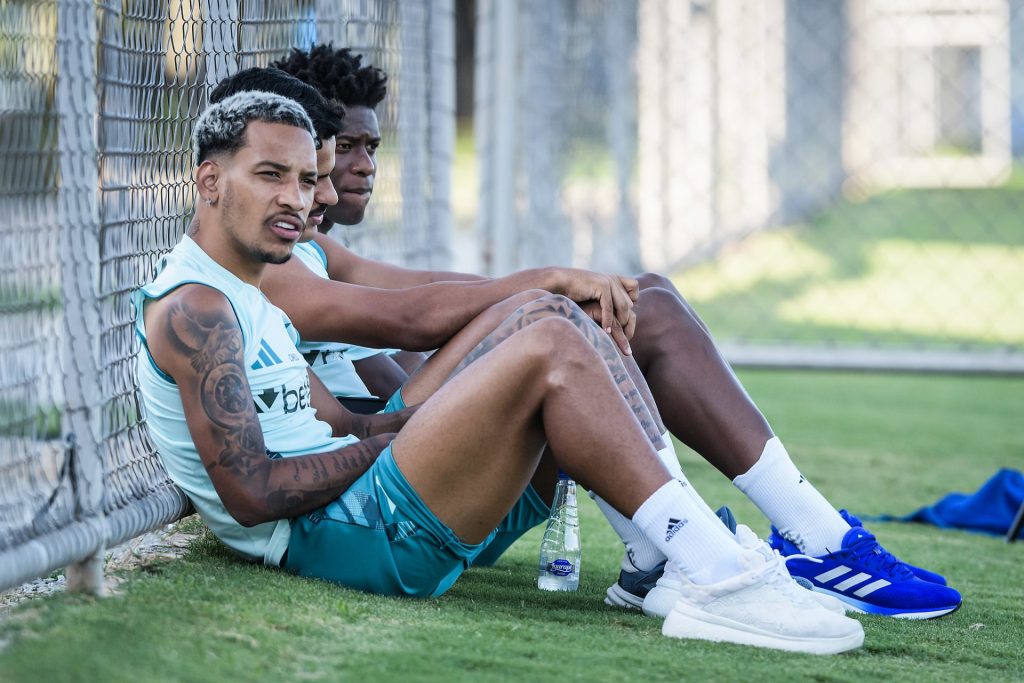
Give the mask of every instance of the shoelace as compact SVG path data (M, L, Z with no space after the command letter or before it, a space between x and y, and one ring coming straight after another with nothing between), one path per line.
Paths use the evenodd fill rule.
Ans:
M789 557L784 557L774 548L762 541L760 545L756 550L765 557L766 563L765 575L767 583L778 588L788 597L799 603L808 604L814 603L807 590L799 585L791 576L786 565ZM820 563L821 561L814 558L806 558Z
M805 603L812 600L806 590L794 580L788 570L786 563L790 558L784 556L774 547L754 534L750 528L743 525L738 525L736 532L737 539L744 548L755 551L765 559L765 567L763 575L767 583L780 589L784 594L798 602ZM822 561L814 558L806 558L818 562Z
M811 556L803 554L796 553L794 554L785 556L784 559L787 562L791 560L804 560L809 561L815 563L822 564L824 561L818 558ZM779 551L774 550L778 555Z
M914 574L907 565L882 547L871 533L866 532L863 536L847 548L848 552L859 561L871 568L878 568L899 578L905 580L914 578Z

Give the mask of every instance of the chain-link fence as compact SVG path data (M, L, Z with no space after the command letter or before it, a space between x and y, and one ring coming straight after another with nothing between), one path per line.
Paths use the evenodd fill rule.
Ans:
M673 275L734 360L748 363L1024 371L1024 235L1018 215L1024 203L1024 178L1016 161L1024 148L1024 0L518 0L477 0L475 124L480 172L479 234L484 268L496 273L543 263L571 263L618 271L658 270ZM0 0L0 313L0 587L88 558L105 547L173 518L188 505L160 468L142 422L131 366L136 349L128 296L182 233L192 210L188 134L212 84L238 69L267 63L293 47L328 41L354 48L390 73L390 93L379 111L385 140L370 218L344 236L362 254L412 266L445 268L450 260L448 184L453 136L452 0Z
M143 421L132 367L137 349L129 294L149 278L157 259L178 241L192 214L190 133L212 85L238 69L265 64L296 46L306 48L318 41L352 48L389 73L389 95L380 111L382 133L391 142L382 152L374 205L364 226L347 236L362 253L418 267L443 267L448 256L448 168L454 126L452 4L435 0L306 0L289 4L257 0L4 0L0 5L0 271L0 589L76 562L81 581L96 583L103 549L181 516L189 504L163 472Z
M631 4L607 0L478 0L476 122L481 184L479 223L483 265L496 273L546 263L566 263L620 271L656 270L670 275L703 316L732 360L740 363L1024 372L1024 231L1019 216L1024 208L1024 186L1017 159L1024 149L1024 5L1020 0L643 0Z

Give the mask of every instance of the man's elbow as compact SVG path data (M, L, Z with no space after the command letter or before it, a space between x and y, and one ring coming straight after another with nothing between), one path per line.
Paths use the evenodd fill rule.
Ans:
M233 497L230 501L224 501L226 511L243 527L249 528L274 520L264 501L259 501L252 495Z

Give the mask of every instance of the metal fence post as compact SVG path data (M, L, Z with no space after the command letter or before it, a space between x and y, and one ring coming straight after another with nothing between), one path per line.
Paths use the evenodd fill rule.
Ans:
M608 6L605 27L608 43L604 66L609 79L610 101L606 119L607 131L606 136L615 171L615 188L617 193L613 224L605 235L595 235L592 260L594 269L633 273L642 269L635 203L631 191L634 179L635 158L637 153L637 76L635 62L637 47L636 31L638 10L636 4L611 1Z
M96 116L97 105L96 78L97 25L93 0L64 0L58 4L58 60L57 101L60 114L60 173L59 206L63 317L66 333L62 350L66 407L64 418L64 430L71 453L77 519L85 525L95 521L98 532L92 554L66 569L68 589L103 594L102 566L106 535L102 504L104 491L103 465L99 449L101 400L99 360L100 319L97 296L99 257L99 179Z
M480 208L478 214L478 231L484 238L482 261L490 275L505 275L516 268L516 157L515 153L517 94L518 1L481 0L478 4L477 44L479 61L475 76L477 149L480 168Z
M402 155L400 171L402 193L401 222L406 241L403 247L405 262L414 267L422 268L427 266L430 247L430 221L427 177L429 146L429 115L424 117L424 110L413 104L429 98L429 67L427 55L428 38L425 24L428 10L423 0L407 0L399 5L400 44L407 57L401 60L399 78L402 86L398 89L398 137ZM427 216L427 225L422 224Z
M455 139L455 14L453 0L435 0L430 3L426 20L427 39L428 79L430 86L427 90L428 104L428 163L430 184L428 234L429 251L425 258L427 267L433 269L450 269L452 264L452 222L451 199L452 168Z

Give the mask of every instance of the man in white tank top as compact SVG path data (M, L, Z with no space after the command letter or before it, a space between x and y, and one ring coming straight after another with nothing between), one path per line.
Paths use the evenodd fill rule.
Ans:
M212 530L238 551L301 574L336 580L359 589L389 594L441 595L481 552L537 474L544 445L549 443L560 468L595 491L636 525L685 574L688 587L675 602L662 630L665 635L825 654L859 648L864 636L860 623L823 608L792 582L778 564L729 533L683 478L673 478L658 456L662 437L606 334L565 320L576 308L565 297L545 296L523 306L522 315L533 320L493 349L485 348L411 415L354 416L343 408L308 370L304 381L287 318L258 295L266 264L287 262L311 208L317 176L312 127L299 106L273 95L243 92L208 108L195 128L198 230L172 251L156 281L137 296L138 328L147 350L139 365L151 371L140 387L157 442L176 451L171 460L212 493L210 501L224 510Z

